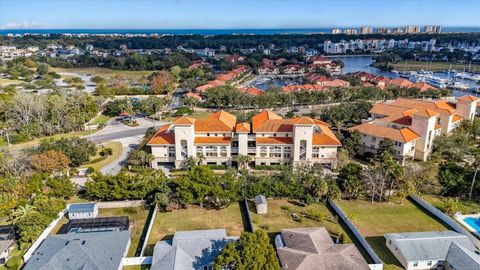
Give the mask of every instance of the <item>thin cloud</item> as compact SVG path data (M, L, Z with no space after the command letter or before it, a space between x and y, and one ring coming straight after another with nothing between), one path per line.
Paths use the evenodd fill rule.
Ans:
M42 22L36 22L24 21L22 22L13 22L2 25L0 28L1 29L5 30L6 29L42 29L49 28L50 26L50 24Z

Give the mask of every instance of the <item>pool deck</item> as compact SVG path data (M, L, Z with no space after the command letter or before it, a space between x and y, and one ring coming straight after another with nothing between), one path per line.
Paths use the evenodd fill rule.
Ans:
M478 231L466 222L463 220L466 218L475 218L480 219L480 213L475 214L463 215L461 213L457 212L454 216L454 217L457 221L471 232L475 234L478 237L480 237L480 231Z

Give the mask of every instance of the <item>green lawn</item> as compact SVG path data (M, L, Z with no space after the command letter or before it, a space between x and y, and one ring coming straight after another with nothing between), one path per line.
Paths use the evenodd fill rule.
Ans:
M471 214L480 212L480 203L470 200L467 199L463 200L459 200L459 211L463 214ZM437 208L443 211L443 197L441 196L429 195L423 195L422 198L423 199Z
M249 204L251 212L252 219L255 229L264 229L269 235L272 238L279 233L281 229L289 228L310 227L324 227L329 231L331 235L336 236L341 232L346 236L346 242L352 242L346 235L344 231L324 204L313 204L306 206L302 206L302 204L297 201L282 200L268 199L268 212L264 215L260 215L256 213L253 201ZM309 218L309 213L319 213L322 218L319 221L313 218ZM294 215L303 217L300 221L297 221L291 216Z
M469 64L452 63L443 61L430 62L422 61L406 61L408 62L403 61L398 63L394 65L394 69L398 71L420 70L443 71L448 70L449 68L457 70L462 71L469 68ZM470 69L474 70L476 68L477 71L480 71L480 65L471 65Z
M387 233L408 232L443 230L449 229L435 219L428 215L408 200L404 200L402 205L397 202L381 203L371 203L367 201L360 200L348 201L343 200L336 203L350 219L372 247L385 264L384 270L402 269L400 264L386 246L383 235Z
M24 81L16 80L7 79L3 78L0 78L0 86L2 86L12 84L20 84L25 83Z
M226 229L229 236L239 236L244 230L244 224L242 219L242 215L239 204L234 204L224 209L218 210L209 210L196 206L190 206L186 209L182 209L169 212L161 212L157 213L147 246L146 255L152 255L154 246L157 241L171 239L176 231L211 229Z
M88 67L86 68L52 68L50 69L58 73L58 72L81 73L88 73L94 76L100 76L106 79L119 75L129 80L137 80L143 76L147 77L154 71L134 71L114 70L106 68L92 67Z
M92 125L103 125L109 120L113 117L112 116L104 115L103 114L101 115L95 119L92 123Z
M143 266L126 266L121 269L123 270L148 270L150 269L150 265L145 265Z
M15 144L11 146L15 149L24 149L29 148L35 146L39 144L40 140L45 139L53 138L54 139L77 137L79 137L89 135L94 133L98 130L91 130L93 131L87 130L83 131L78 131L67 133L58 134L50 136L46 136L29 141L16 144Z
M132 207L130 208L123 208L99 209L98 217L119 216L128 216L130 224L131 230L131 244L127 256L131 257L135 256L136 251L141 247L140 239L145 226L147 225L146 223L149 212L149 210L142 207Z
M101 160L94 163L90 163L82 165L81 167L86 168L91 167L95 169L97 171L104 167L105 166L119 158L122 153L123 148L121 143L119 142L108 142L101 144L103 145L102 147L98 146L97 149L97 155L91 158L91 160L94 160L99 158L100 157L99 153L102 149L107 148L112 148L112 155L111 155L106 158Z

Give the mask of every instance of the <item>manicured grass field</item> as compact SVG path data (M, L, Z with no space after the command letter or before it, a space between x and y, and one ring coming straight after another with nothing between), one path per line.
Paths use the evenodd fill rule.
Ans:
M101 114L103 115L101 115L95 119L92 123L94 125L103 125L109 120L113 117L106 115Z
M0 86L8 85L13 84L21 84L26 82L18 80L14 80L8 79L0 78Z
M281 229L289 228L312 227L324 227L329 231L331 235L336 236L341 232L345 234L345 242L351 242L351 241L324 204L313 204L304 206L297 201L268 199L268 212L264 215L260 215L256 213L255 207L253 201L250 205L251 214L255 229L264 229L272 239L279 233ZM308 217L308 213L320 214L321 218L317 220ZM296 221L292 215L301 216L301 221Z
M97 155L91 158L91 160L93 160L98 158L101 156L98 154L102 149L107 148L111 148L112 150L112 155L111 155L106 158L94 163L90 163L82 165L82 167L86 168L91 167L95 169L97 171L104 167L105 166L119 158L122 153L123 147L122 149L122 144L119 142L107 142L102 144L103 145L102 147L98 146L97 147Z
M121 269L123 270L149 270L150 268L150 266L149 265L146 265L142 266L126 266Z
M469 66L469 63L464 64L454 63L439 61L435 62L417 61L406 61L408 62L403 61L394 65L394 69L398 71L402 71L419 70L424 69L422 70L440 71L444 71L449 69L451 64L451 69L459 71L468 70ZM474 65L472 64L470 68L471 70L475 70L480 73L480 65Z
M337 201L338 205L354 224L385 264L384 270L395 269L403 269L398 261L388 249L385 244L384 234L389 233L446 230L448 229L435 219L428 215L411 202L405 199L401 205L397 201L386 203L371 203L363 200L345 201Z
M84 136L92 134L96 132L96 130L88 131L90 130L87 130L83 131L78 131L67 133L58 134L50 136L46 136L41 138L38 138L33 140L12 145L12 148L17 149L24 149L29 148L35 146L39 144L40 140L45 139L53 138L54 139L77 137L79 137Z
M146 222L149 212L149 210L142 207L132 207L130 208L119 208L103 209L99 209L98 217L121 216L128 216L131 228L131 244L127 256L131 257L135 256L136 250L140 248L140 239L145 226L147 225Z
M474 201L468 200L459 200L459 211L463 214L471 214L480 212L480 203ZM443 197L439 196L431 195L423 195L422 198L423 199L431 204L440 210L443 211Z
M105 68L91 67L86 68L50 68L54 71L58 73L59 72L80 73L88 73L94 76L100 76L106 79L113 77L118 75L130 80L137 80L143 76L147 77L154 71L134 71L114 70Z
M161 212L157 213L149 239L147 249L145 253L147 256L152 255L154 246L157 241L172 239L175 232L178 231L194 230L211 229L226 229L229 236L239 236L244 230L244 224L242 219L242 215L239 204L235 203L224 209L218 210L209 210L196 206L190 206L186 209L182 209L169 212Z

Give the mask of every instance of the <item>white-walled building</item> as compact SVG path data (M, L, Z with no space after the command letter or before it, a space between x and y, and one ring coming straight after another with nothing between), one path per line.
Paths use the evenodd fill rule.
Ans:
M446 258L452 243L454 243L473 252L477 250L474 245L468 237L462 234L457 233L453 231L433 231L431 232L390 233L384 236L386 239L386 246L398 260L406 270L429 269L443 269Z
M250 156L252 165L269 165L315 163L327 164L334 167L337 161L337 149L341 146L340 142L330 129L327 124L319 120L306 117L283 119L279 116L269 111L264 111L254 116L251 123L243 122L238 124L235 116L224 111L220 111L211 114L204 119L197 119L189 117L181 117L174 120L172 124L160 127L156 134L146 144L151 147L151 152L155 158L152 162L152 167L157 168L173 164L178 168L190 157L203 156L202 160L204 164L226 165L230 164L237 165L237 156Z
M428 101L405 99L398 99L389 103L376 103L370 111L371 117L361 124L348 129L352 132L357 130L361 135L361 145L360 154L365 154L366 152L375 153L379 148L380 142L385 139L390 139L394 144L394 153L397 159L403 160L408 159L426 160L432 149L433 143L433 139L440 134L449 134L460 126L461 120L473 120L479 99L473 96L462 96L453 101L444 100Z
M71 220L77 219L94 218L98 215L98 206L94 203L78 203L76 204L71 204L69 205L68 214L68 218Z

